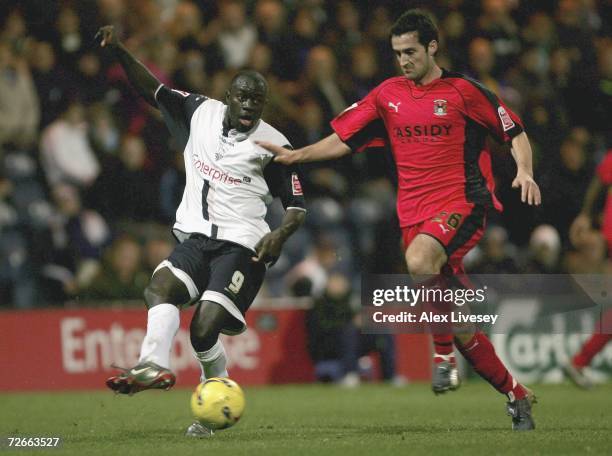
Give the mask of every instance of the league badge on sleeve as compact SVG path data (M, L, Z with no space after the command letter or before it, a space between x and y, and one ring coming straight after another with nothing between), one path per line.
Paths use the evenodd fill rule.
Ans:
M298 174L294 172L291 177L292 185L292 192L294 196L302 196L303 194L301 184L297 175Z
M187 97L190 95L188 92L186 92L176 89L170 89L174 92L177 93L186 98Z
M438 99L434 100L434 115L439 116L443 116L447 115L447 100L441 99Z
M515 125L515 124L510 116L503 106L499 106L498 109L498 114L500 119L502 123L503 130L504 132L509 130L516 126Z

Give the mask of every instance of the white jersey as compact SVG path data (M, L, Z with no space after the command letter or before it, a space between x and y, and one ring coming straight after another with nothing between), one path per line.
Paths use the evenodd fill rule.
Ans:
M174 90L161 85L156 92L155 96L169 130L184 149L186 183L182 199L177 211L173 231L179 240L183 241L193 233L201 233L211 238L229 241L254 250L255 245L270 229L265 220L268 205L276 195L281 198L285 209L294 208L304 211L304 201L297 169L280 165L272 161L273 155L262 147L256 145L254 141L266 141L281 146L290 147L288 140L278 130L261 120L247 133L240 133L225 126L223 122L227 108L224 103L203 96Z

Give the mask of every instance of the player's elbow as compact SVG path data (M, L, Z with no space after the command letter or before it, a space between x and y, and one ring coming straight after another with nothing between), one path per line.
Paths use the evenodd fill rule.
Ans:
M144 99L147 103L148 104L154 108L158 109L158 104L155 98L154 93L155 92L148 92L144 94L142 94L142 95Z
M305 222L306 215L306 211L300 208L290 207L287 210L291 224L297 229L300 226Z
M302 210L295 210L296 213L294 217L295 221L295 223L299 226L300 226L305 222L306 216L306 211Z

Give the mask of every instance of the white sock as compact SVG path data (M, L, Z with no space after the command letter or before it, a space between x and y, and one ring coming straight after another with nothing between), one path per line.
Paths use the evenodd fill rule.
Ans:
M220 340L218 340L213 347L206 351L200 352L194 352L194 354L200 363L201 369L201 382L204 382L207 378L218 377L228 377L227 364L227 357L223 345Z
M141 347L139 363L146 361L151 361L165 368L170 368L170 353L173 341L180 324L179 308L171 304L160 304L149 309L148 314L147 331Z

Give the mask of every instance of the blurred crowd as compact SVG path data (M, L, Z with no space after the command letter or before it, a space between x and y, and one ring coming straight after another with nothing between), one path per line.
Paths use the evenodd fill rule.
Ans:
M269 103L263 117L299 147L330 134L329 120L398 70L389 43L389 26L407 7L426 5L440 24L442 47L437 59L441 66L473 76L501 96L523 119L535 152L536 178L542 189L543 205L535 210L521 204L519 195L510 186L515 170L508 146L493 145L494 168L505 212L491 217L484 241L466 260L470 271L486 273L604 272L610 270L606 245L596 226L576 244L569 241L569 226L578 213L596 165L612 145L610 122L612 87L612 41L606 17L612 17L611 2L592 0L432 0L427 2L286 0L101 0L57 1L25 0L1 3L0 26L0 308L22 308L94 300L139 299L153 269L174 247L169 232L185 181L181 151L175 147L158 112L139 99L108 51L98 48L93 38L99 26L112 23L126 45L162 82L178 89L222 99L234 73L241 68L252 67L266 76L270 86ZM269 271L262 296L310 296L322 303L347 301L362 272L405 272L395 213L394 176L386 153L352 155L340 161L308 165L304 168L308 213L306 226L291 238L276 266ZM279 224L283 209L275 203L268 214L271 225ZM341 312L339 320L353 318Z

